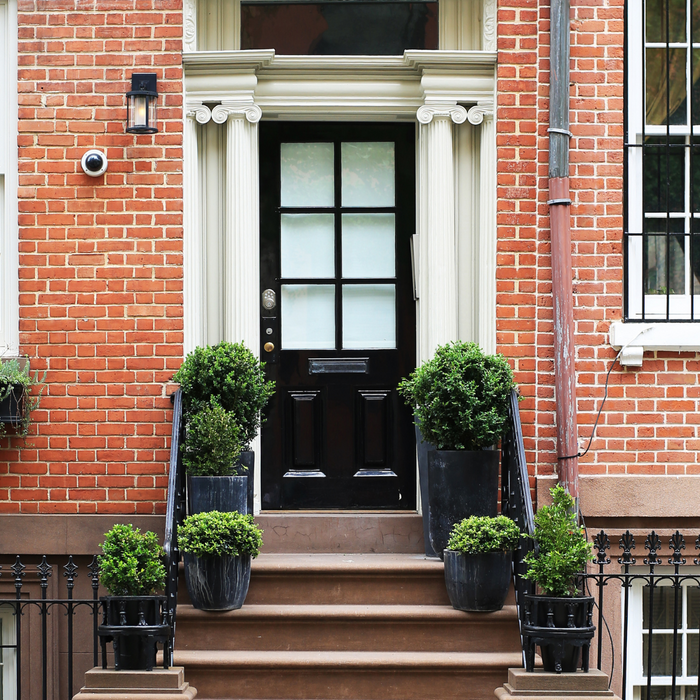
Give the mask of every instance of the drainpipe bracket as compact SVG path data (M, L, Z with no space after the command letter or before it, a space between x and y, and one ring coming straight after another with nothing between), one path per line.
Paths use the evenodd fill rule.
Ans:
M547 204L551 206L552 205L560 205L562 204L567 205L571 205L571 199L567 198L559 198L555 199L551 199L547 201Z
M551 127L547 129L548 134L549 133L553 133L562 134L568 136L569 138L573 138L573 135L571 131L567 129L558 128L554 127Z

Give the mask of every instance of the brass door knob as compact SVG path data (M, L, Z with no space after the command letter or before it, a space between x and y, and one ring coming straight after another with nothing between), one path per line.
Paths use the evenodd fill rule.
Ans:
M268 342L264 344L264 350L269 353L273 351L275 348L274 349L274 345L272 342Z

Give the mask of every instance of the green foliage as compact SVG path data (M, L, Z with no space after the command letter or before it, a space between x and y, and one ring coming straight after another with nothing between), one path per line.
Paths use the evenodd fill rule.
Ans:
M42 384L45 380L46 372L39 379L39 371L31 372L28 358L22 363L17 359L11 359L0 362L0 401L5 400L8 396L13 395L17 401L18 408L16 428L19 437L27 437L31 423L31 412L39 406L44 387L42 386L36 394L31 393L32 387ZM0 424L0 438L6 434L6 424Z
M505 516L490 517L486 516L471 516L454 525L447 545L447 549L467 554L476 554L497 551L512 551L519 545L520 531L517 525L509 518Z
M130 524L124 525L116 524L105 536L105 541L101 546L103 554L99 556L100 578L102 583L112 595L151 595L165 587L166 571L163 561L163 549L159 544L156 534L150 531L142 533Z
M223 408L213 398L201 410L190 417L186 427L186 438L182 447L184 464L188 474L195 476L229 476L236 472L235 463L242 449L241 438L241 429L238 424L234 413Z
M240 439L244 446L248 446L257 434L261 423L261 411L274 393L274 383L265 379L262 363L242 344L222 342L214 346L199 347L189 354L173 378L181 386L184 412L187 421L213 399L227 411L232 411L241 430Z
M252 515L243 515L237 511L229 512L209 511L188 516L178 530L178 542L180 550L201 557L217 557L225 555L235 556L248 554L255 558L259 553L262 543L262 531L255 523Z
M551 506L541 506L535 516L535 530L533 538L538 546L536 550L528 553L524 561L529 566L525 578L535 581L546 595L559 596L573 596L577 594L575 583L576 575L583 572L588 561L593 560L592 544L587 542L583 528L577 525L574 499L559 484L550 490L553 501Z
M477 450L496 444L504 433L508 413L509 395L515 384L510 366L502 355L485 355L475 343L456 342L439 347L432 359L426 362L400 383L399 391L414 408L424 439L442 450Z

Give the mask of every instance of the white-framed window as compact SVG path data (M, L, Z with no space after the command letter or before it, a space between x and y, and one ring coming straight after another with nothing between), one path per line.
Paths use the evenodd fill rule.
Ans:
M0 101L0 356L17 355L19 350L18 252L17 179L18 166L17 161L17 0L0 0L0 93L3 97Z
M627 82L625 165L627 188L625 231L626 275L626 318L630 320L679 321L700 319L700 2L696 0L631 0L627 6L626 78Z
M16 627L13 606L0 605L0 700L16 700L17 696L16 687L17 672L16 667Z
M672 686L674 630L675 590L669 581L655 576L653 599L653 614L650 616L650 586L641 580L634 580L630 594L629 623L628 678L627 697L633 700L672 700L671 692ZM700 645L700 587L692 580L683 582L678 592L678 624L676 664L676 691L675 700L698 700L697 690L698 684L697 668ZM651 661L652 693L648 699L647 690L649 639L650 621L652 624L652 654ZM700 574L700 571L684 571L684 574ZM656 573L663 574L664 568L659 568Z

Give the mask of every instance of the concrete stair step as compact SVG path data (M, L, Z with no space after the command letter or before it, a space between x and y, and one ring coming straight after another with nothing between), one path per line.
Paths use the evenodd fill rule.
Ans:
M440 651L475 652L483 650L485 637L489 639L489 652L518 652L520 647L516 606L507 606L502 610L492 614L467 613L455 610L451 606L419 605L246 605L242 609L214 615L186 606L178 606L178 648L189 651L210 649L214 638L218 650L315 651Z
M196 688L200 698L248 698L252 700L318 700L325 698L375 700L440 700L490 698L507 676L507 668L521 664L521 653L515 653L407 651L403 652L311 651L282 652L278 651L186 651L179 649L175 651L175 665L185 666L187 679Z

